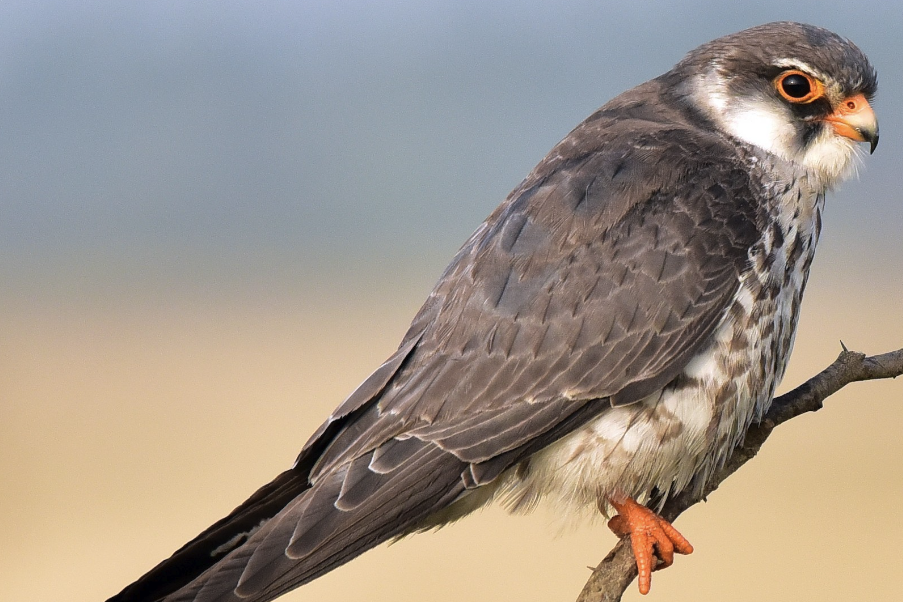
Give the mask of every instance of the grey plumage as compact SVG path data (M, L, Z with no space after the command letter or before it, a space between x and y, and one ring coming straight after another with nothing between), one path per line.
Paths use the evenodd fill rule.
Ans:
M461 248L414 319L398 350L340 406L305 445L294 466L112 600L267 601L332 569L385 540L455 519L497 495L509 495L514 506L527 506L554 487L538 480L553 450L584 437L606 438L605 417L628 413L648 423L663 448L666 437L690 446L685 458L627 453L628 444L612 443L604 458L621 471L596 492L582 481L562 494L603 505L613 492L646 499L699 484L739 441L747 424L766 408L788 357L803 289L820 227L821 204L832 173L752 144L731 130L730 100L776 96L771 82L791 58L830 82L837 97L875 94L876 77L863 54L849 42L819 28L786 23L758 27L699 47L669 72L612 100L579 125L548 154ZM808 150L824 126L815 118L832 110L831 99L786 109L799 123L786 154ZM690 434L692 419L665 416L675 399L700 401L704 433ZM724 82L706 104L699 95L715 80Z

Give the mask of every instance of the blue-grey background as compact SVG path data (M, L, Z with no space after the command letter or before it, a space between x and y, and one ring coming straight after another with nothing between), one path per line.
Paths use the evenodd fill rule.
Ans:
M607 99L670 68L686 51L712 38L767 21L790 19L820 24L852 39L870 56L880 75L881 144L856 179L831 196L788 385L808 377L833 359L840 339L870 354L903 346L901 223L903 79L900 2L463 2L97 2L4 2L0 7L0 499L2 599L95 600L111 595L283 469L329 410L392 350L409 319L454 251L556 141ZM899 519L900 472L894 455L903 389L866 384L813 419L771 445L777 455L736 476L733 506L727 487L680 522L699 552L653 580L661 599L799 599L893 598L898 592L892 576L862 559L873 538L890 539L879 522L863 525L860 513ZM613 539L600 524L555 538L546 518L506 518L493 510L450 529L377 551L295 594L297 601L318 598L571 600ZM736 549L724 531L742 524ZM785 508L805 513L781 521Z

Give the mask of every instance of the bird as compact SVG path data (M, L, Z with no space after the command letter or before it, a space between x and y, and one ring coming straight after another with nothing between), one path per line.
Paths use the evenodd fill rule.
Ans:
M459 249L416 315L396 351L344 400L307 441L293 465L224 517L112 598L108 602L264 602L311 581L381 543L448 524L493 501L513 511L528 511L542 500L570 513L604 515L614 533L631 539L643 595L650 591L652 570L673 564L675 553L692 553L692 544L658 514L669 495L699 491L742 440L746 429L766 413L790 356L806 282L821 229L825 195L855 172L866 142L874 153L880 130L871 102L877 91L877 72L854 43L824 28L792 22L774 22L717 38L691 51L670 70L611 99L563 138Z

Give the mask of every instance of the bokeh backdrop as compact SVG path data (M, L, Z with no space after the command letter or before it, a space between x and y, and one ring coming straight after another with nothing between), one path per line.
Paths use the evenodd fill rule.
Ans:
M854 180L831 196L785 390L819 371L846 345L871 354L903 347L903 252L901 246L903 163L903 4L897 1L788 0L647 2L324 1L4 2L0 6L0 534L0 600L89 602L107 599L291 464L301 445L331 410L395 348L409 321L453 252L557 140L605 100L670 68L686 51L714 37L764 22L789 18L825 26L855 40L880 70L881 145ZM829 400L824 410L778 429L759 457L677 522L698 550L655 577L650 600L888 600L901 598L897 562L902 531L903 382L855 384ZM380 548L286 597L285 601L341 600L570 601L615 540L602 523L571 526L547 510L516 518L492 508L451 527Z

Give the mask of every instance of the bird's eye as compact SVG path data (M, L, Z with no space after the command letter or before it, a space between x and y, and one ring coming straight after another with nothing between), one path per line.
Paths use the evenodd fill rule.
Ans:
M811 102L822 96L824 92L822 83L809 75L799 70L789 70L780 74L774 81L776 89L783 98L792 103L799 104L803 104Z
M811 87L808 80L799 74L791 74L781 80L781 89L786 95L796 99L803 98L811 92Z

